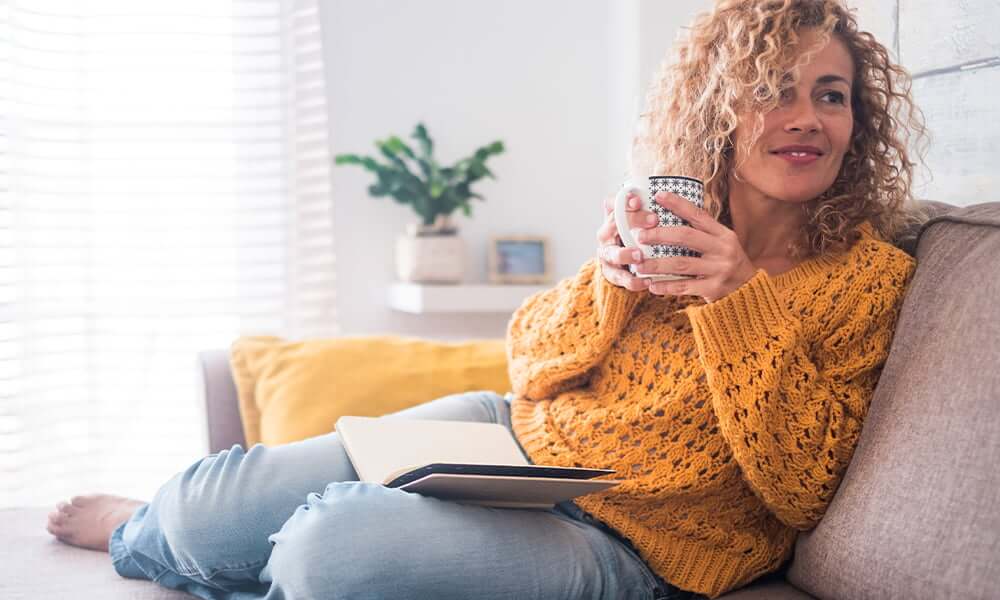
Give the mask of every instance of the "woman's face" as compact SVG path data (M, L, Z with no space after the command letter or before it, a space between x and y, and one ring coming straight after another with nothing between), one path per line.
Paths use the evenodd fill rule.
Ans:
M785 202L802 203L817 197L831 186L840 170L843 158L850 145L853 123L851 97L854 66L846 44L833 34L829 43L813 56L810 63L800 66L801 77L796 85L785 90L778 107L764 115L764 126L761 136L748 151L740 146L742 135L752 135L756 115L743 115L734 134L738 152L736 162L739 179L730 177L730 193L740 198L761 194ZM810 48L820 40L816 29L806 29L800 36L801 47Z

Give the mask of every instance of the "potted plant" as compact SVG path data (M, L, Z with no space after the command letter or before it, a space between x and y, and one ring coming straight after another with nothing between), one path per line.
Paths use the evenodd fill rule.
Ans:
M376 175L376 182L368 187L369 194L375 197L390 196L398 203L410 205L420 218L420 222L408 226L406 233L397 238L396 249L397 275L401 281L455 283L462 279L464 268L464 246L450 217L455 210L461 209L466 216L471 216L471 199L485 200L482 196L471 191L471 185L484 177L496 178L485 164L488 157L504 152L504 144L498 140L480 148L471 156L459 161L450 167L442 167L433 157L433 143L424 125L418 122L411 136L418 141L419 152L414 151L395 135L383 141L376 140L375 144L385 161L381 163L372 157L344 153L335 157L336 165L359 165ZM417 167L411 171L410 163Z

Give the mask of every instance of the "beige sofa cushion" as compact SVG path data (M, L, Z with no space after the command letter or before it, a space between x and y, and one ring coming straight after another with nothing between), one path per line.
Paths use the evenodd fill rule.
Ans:
M844 480L821 523L813 531L800 535L787 577L795 586L819 598L860 600L879 598L922 600L996 598L1000 585L1000 345L1000 202L959 209L926 223L917 246L918 267L903 306L890 353L875 393L859 444Z

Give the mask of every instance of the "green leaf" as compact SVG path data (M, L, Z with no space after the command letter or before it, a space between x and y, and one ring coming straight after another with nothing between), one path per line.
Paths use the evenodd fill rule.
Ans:
M504 144L500 141L496 141L489 145L477 149L474 155L476 160L480 161L484 161L492 155L499 154L504 151Z
M391 146L390 142L376 142L377 145L381 153L394 165L400 170L406 173L410 173L409 169L405 162L397 156L396 151Z
M429 193L431 198L440 198L446 187L439 181L432 181L429 187Z
M335 157L335 164L338 165L357 164L361 164L361 157L353 154L342 154Z
M381 172L386 168L379 164L374 158L368 157L362 157L362 164L368 169L374 172Z
M335 159L335 164L340 165L349 165L353 164L362 166L368 170L377 174L388 168L379 164L373 158L354 155L338 155Z
M415 160L420 168L425 180L430 181L434 172L436 165L432 166L432 163L423 158L417 157Z
M433 151L433 142L429 136L425 127L422 123L418 123L414 130L413 134L411 136L418 140L420 144L422 153L425 158L431 158Z
M415 155L412 149L405 144L399 137L392 136L384 143L385 147L394 153L402 153L412 159L416 159Z
M467 172L467 177L470 182L477 180L481 178L485 175L488 170L481 162L474 162L469 165Z
M460 208L467 217L471 215L471 199L484 200L483 196L472 192L469 185L484 177L497 178L484 163L489 157L506 151L501 140L479 148L470 156L449 167L442 167L433 157L434 145L424 125L418 122L411 136L419 142L419 154L397 136L390 136L384 141L376 140L375 144L380 154L387 162L383 165L371 157L348 154L337 155L334 162L338 165L360 165L376 175L376 182L368 187L368 193L374 197L391 196L397 203L410 205L425 224L432 224L438 215L447 215ZM411 170L405 158L415 163L420 175Z
M449 214L458 208L464 200L464 198L455 187L449 187L441 195L438 206L443 214Z

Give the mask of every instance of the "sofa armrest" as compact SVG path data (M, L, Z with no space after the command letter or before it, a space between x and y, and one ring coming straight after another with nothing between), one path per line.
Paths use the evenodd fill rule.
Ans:
M211 350L198 353L199 371L207 424L208 445L210 453L216 453L224 449L229 449L235 444L245 445L243 430L240 416L237 392L230 368L228 350Z

